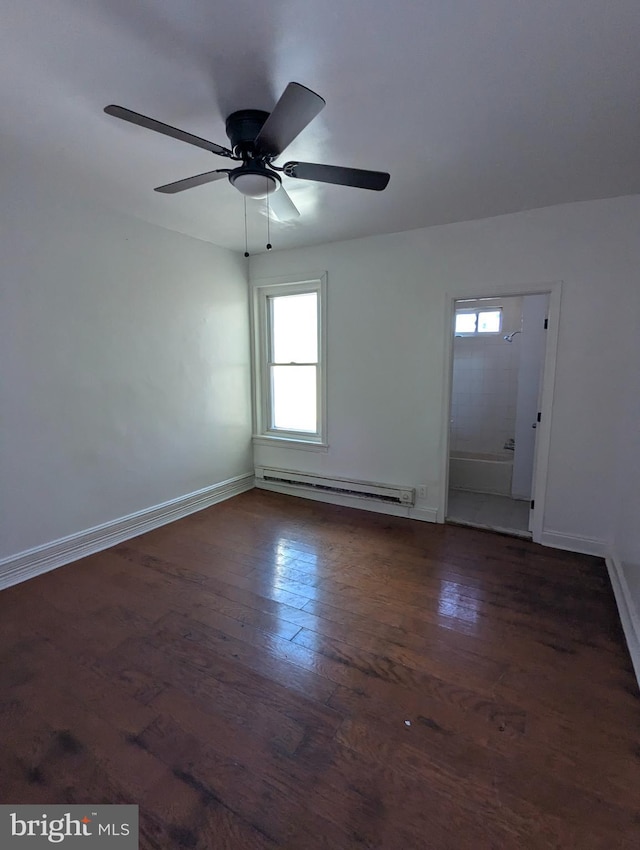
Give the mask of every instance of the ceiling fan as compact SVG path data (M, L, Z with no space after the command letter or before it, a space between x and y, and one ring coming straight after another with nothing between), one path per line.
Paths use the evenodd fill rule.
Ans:
M285 220L299 216L299 212L283 186L279 171L288 177L380 191L386 187L390 178L389 173L295 161L286 162L281 168L272 163L326 105L324 99L306 87L296 82L290 82L271 113L259 110L247 109L234 112L226 119L226 132L231 146L227 148L117 105L108 105L104 111L113 116L199 147L218 155L241 163L238 167L218 169L158 187L154 191L172 194L227 177L230 183L244 195L253 198L269 198L270 206L278 219Z

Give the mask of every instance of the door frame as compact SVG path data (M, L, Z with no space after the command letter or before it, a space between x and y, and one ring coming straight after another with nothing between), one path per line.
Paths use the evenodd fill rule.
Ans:
M531 531L533 541L540 543L543 531L551 434L553 404L561 303L562 281L553 281L509 286L504 288L476 285L447 293L445 309L445 339L442 419L441 430L441 462L440 479L443 483L438 509L437 522L444 523L447 515L448 501L450 436L453 371L453 352L455 309L455 302L463 299L502 298L541 294L549 294L548 322L542 379L541 405L542 417L537 430L535 467L533 473L532 497L535 501Z

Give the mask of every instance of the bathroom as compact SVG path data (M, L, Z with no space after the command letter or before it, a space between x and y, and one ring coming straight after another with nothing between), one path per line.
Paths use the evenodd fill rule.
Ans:
M544 294L456 301L455 307L449 453L449 487L447 521L489 528L525 537L529 536L536 430L545 348L545 332L548 296Z

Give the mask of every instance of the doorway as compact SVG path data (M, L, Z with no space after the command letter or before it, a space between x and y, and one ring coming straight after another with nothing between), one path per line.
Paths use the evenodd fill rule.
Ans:
M452 303L446 469L447 487L444 521L489 529L527 538L539 539L542 523L551 398L547 384L552 383L556 333L549 339L549 318L553 291L455 299ZM547 421L543 423L543 405L547 407Z

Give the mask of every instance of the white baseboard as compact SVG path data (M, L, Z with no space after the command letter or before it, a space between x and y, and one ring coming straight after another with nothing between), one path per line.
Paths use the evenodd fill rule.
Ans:
M254 488L254 477L252 473L232 478L211 486L143 510L0 560L0 590L21 582L107 548L249 490Z
M394 516L422 519L435 522L436 510L432 512L434 519L427 519L426 514L431 512L417 510L419 514L414 517L417 509L408 506L384 502L378 502L369 498L315 491L302 487L275 482L266 481L256 477L255 484L256 488L326 503L369 511Z
M553 531L543 530L540 540L536 541L542 545L583 554L587 554L605 558L608 553L608 547L603 540L576 535L569 535L562 533Z
M409 509L409 517L416 520L433 523L437 523L438 519L438 511L434 508L429 508L413 507Z
M607 557L606 562L620 617L627 644L639 687L640 687L640 612L633 601L625 575L625 565L615 557Z

